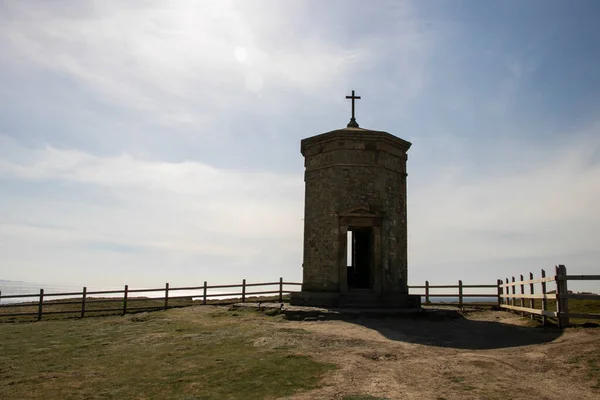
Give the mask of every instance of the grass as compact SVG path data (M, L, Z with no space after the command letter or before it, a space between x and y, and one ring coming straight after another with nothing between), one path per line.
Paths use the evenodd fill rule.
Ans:
M46 300L43 304L43 319L48 320L80 317L82 307L81 302L82 298L64 299ZM87 297L86 302L85 317L96 316L121 315L123 308L123 302L122 298ZM7 316L0 316L0 322L24 322L37 320L38 302L26 302L17 304L3 304L0 308L0 314L11 314L30 313L33 315ZM130 297L127 302L127 308L130 312L164 308L164 299L156 299L145 297ZM185 298L169 299L169 307L193 306L194 302L190 296L189 298ZM59 314L51 314L54 312L62 312ZM78 303L76 304L64 304L66 303ZM114 311L105 311L111 309Z
M569 299L568 304L570 313L600 314L600 300L591 300ZM570 318L570 325L593 324L599 324L600 320L596 319ZM556 300L552 299L547 299L547 311L556 311ZM490 303L486 304L478 303L464 303L464 307L478 307L493 306L496 304ZM535 299L533 308L541 310L542 308L542 303L540 299ZM435 305L458 306L458 303L452 302L446 303L430 303L431 305ZM530 306L529 300L525 298L523 306L529 308ZM552 323L556 324L556 319L549 317L548 320ZM515 305L520 306L520 300L516 299ZM537 319L542 317L536 316Z
M570 357L565 363L579 369L583 370L587 379L591 382L591 388L596 389L600 389L600 352L591 348L580 354Z
M460 389L460 390L467 391L475 390L477 388L476 387L469 385L465 383L465 378L461 376L450 376L449 378L450 382L451 382L457 385Z
M571 313L583 313L600 314L600 301L596 300L591 300L569 299L568 304L570 314ZM600 320L594 319L570 318L570 325L578 325L588 323L598 324ZM556 311L556 300L550 299L547 302L547 310L552 311ZM541 300L534 300L534 308L541 310L542 306ZM529 301L525 299L525 307L529 307ZM552 322L556 322L554 318L549 318Z
M323 374L335 368L332 364L319 363L304 355L295 354L290 350L255 345L254 341L267 333L268 326L280 317L271 318L253 311L241 311L231 312L216 310L212 307L190 307L149 313L70 320L43 321L35 324L0 324L0 398L5 399L166 399L232 399L275 398L319 387Z
M79 318L81 314L81 297L77 298L46 300L43 303L43 320L50 320L72 318ZM121 315L123 308L123 299L116 297L111 298L93 297L86 297L85 317L98 316ZM13 304L0 304L0 314L14 314L29 313L32 315L16 315L0 316L0 322L27 322L37 320L38 302L25 302ZM127 303L127 312L136 312L163 309L165 304L164 299L160 298L136 297L129 297ZM180 298L170 298L168 302L168 308L183 307L202 304L202 300L194 300L192 296ZM241 302L241 298L231 298L227 299L207 299L207 305L227 305ZM278 296L255 296L246 298L246 302L278 302ZM289 295L283 297L283 301L289 301ZM278 310L274 310L273 314L277 314ZM52 312L61 312L56 314ZM112 309L112 311L105 310Z
M55 314L43 314L43 320L49 320L71 318L79 318L81 311L81 298L44 301L44 312L52 312L59 311L67 313ZM122 315L123 299L115 298L98 298L88 297L86 301L86 317L95 316ZM0 316L0 323L7 322L28 322L37 320L38 302L30 302L17 305L0 304L0 314L32 313L28 316ZM128 312L137 312L164 309L164 299L143 297L129 297L128 302ZM585 300L569 299L569 312L576 313L593 313L600 314L600 301L594 300ZM168 308L183 307L202 304L202 300L194 300L190 297L182 298L169 298ZM240 303L242 298L230 298L228 299L207 299L207 305L222 305ZM269 302L278 302L278 296L255 296L246 298L246 302L250 303ZM591 319L570 318L571 325L598 324L600 320ZM547 304L547 310L556 310L556 300L548 299ZM274 316L280 313L278 309L266 310L267 315ZM534 300L534 308L541 309L541 300ZM481 304L471 303L464 303L468 307L481 307ZM289 302L289 295L283 295L283 302ZM556 324L556 320L552 318L547 318L551 324ZM449 306L457 305L459 303L440 303ZM529 307L529 300L525 300L525 307ZM107 309L116 309L113 311L95 311ZM64 302L75 302L78 304L64 304ZM485 306L494 306L490 303ZM517 305L521 304L517 299ZM536 316L536 320L542 317Z
M304 329L298 328L282 328L278 330L281 332L285 332L295 334L300 334L304 335L312 333L311 332Z

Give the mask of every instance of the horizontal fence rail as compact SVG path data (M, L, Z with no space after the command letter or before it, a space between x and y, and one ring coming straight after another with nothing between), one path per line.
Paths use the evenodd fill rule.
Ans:
M554 276L547 277L545 270L541 269L541 278L534 279L533 273L529 272L529 279L525 279L522 274L519 281L513 276L510 280L506 277L505 282L498 280L499 298L501 308L521 313L523 315L529 314L533 318L537 315L542 316L542 323L546 325L548 317L556 318L559 327L563 328L569 325L570 318L595 319L600 319L600 314L594 313L577 313L569 312L569 299L584 300L600 300L600 295L594 294L570 293L567 284L569 280L585 281L600 280L600 275L568 275L565 265L557 265ZM548 310L548 300L555 303L555 311ZM549 292L546 287L548 283L554 283L555 289ZM536 284L541 285L538 294L535 288ZM536 307L536 300L539 300L540 309Z
M443 305L449 303L435 303L430 301L432 297L447 297L458 298L458 307L463 307L465 298L489 298L493 300L486 304L494 305L499 304L498 286L493 284L463 284L462 280L459 280L457 285L430 285L429 281L425 281L425 285L412 285L408 286L410 295L418 295L425 298L425 304L434 305ZM464 289L495 289L494 293L464 293ZM431 293L431 289L456 289L457 293ZM411 289L425 289L425 292L416 293L410 292ZM476 304L478 303L469 302L469 304Z
M277 282L247 283L245 278L240 284L216 285L209 286L206 280L202 286L178 287L171 287L167 282L163 288L138 289L130 289L126 284L122 290L88 291L86 287L80 292L45 293L43 288L37 294L27 294L3 295L0 291L0 317L34 316L38 321L42 320L43 315L62 314L75 314L82 318L91 313L119 313L123 315L131 311L167 309L184 305L191 305L195 299L206 305L209 299L218 298L225 300L238 300L245 303L248 296L263 296L276 297L277 302L283 302L283 296L295 292L283 286L300 286L302 283L288 282L280 278ZM132 297L130 294L149 293L164 292L163 297ZM79 309L57 310L47 310L53 306L81 305ZM19 303L3 303L2 300L11 299L26 299L34 297L35 301L26 301ZM210 293L209 291L217 289L241 289L237 291L232 290L227 293ZM119 297L88 297L91 295L122 295ZM14 312L20 308L30 308L36 311L20 312ZM185 295L177 295L177 291L199 292ZM255 288L275 286L275 289L261 290ZM119 307L110 307L110 303L120 303ZM139 306L134 305L144 301L147 305ZM101 308L94 308L94 304L101 305ZM64 299L51 300L60 296ZM11 311L3 313L3 309ZM246 290L251 287L251 291Z
M283 296L295 292L284 287L294 286L299 287L301 283L284 281L281 277L279 281L259 283L247 283L245 278L240 284L223 284L210 286L205 280L201 286L171 287L167 282L163 288L131 289L126 284L122 290L88 291L86 287L80 292L45 293L44 289L40 289L39 293L27 294L0 295L0 317L34 316L39 322L44 315L61 314L75 314L82 318L89 314L106 313L118 313L123 315L132 311L165 309L190 305L197 301L204 305L220 300L233 300L246 302L249 296L269 296L283 303ZM425 281L425 285L412 285L408 287L411 294L425 297L425 304L438 305L445 305L457 303L432 303L431 298L457 298L459 307L465 306L465 299L482 298L492 300L484 303L468 302L473 305L493 305L503 309L534 317L541 316L543 325L547 323L547 318L556 318L559 327L567 327L570 318L593 319L600 319L600 313L569 312L569 300L583 300L600 301L600 295L589 293L569 293L567 286L568 281L600 281L600 275L568 275L565 265L555 266L555 274L547 277L545 270L541 269L541 277L536 279L532 272L527 279L521 274L518 281L514 277L498 280L496 284L464 284L460 279L456 285L430 285L429 281ZM140 293L161 293L165 294L161 297L135 297ZM464 293L474 289L494 289L494 293ZM31 297L35 300L15 303L1 302L7 299L27 299ZM456 293L431 293L440 289L455 289ZM50 309L57 306L77 306L64 310ZM216 289L233 289L223 293L210 293ZM118 297L89 297L99 295L121 295ZM547 284L556 288L548 292ZM549 310L549 305L555 305L555 310ZM193 292L182 296L181 291ZM412 293L416 289L422 290L418 293ZM267 287L264 291L256 288ZM110 306L115 303L118 307Z

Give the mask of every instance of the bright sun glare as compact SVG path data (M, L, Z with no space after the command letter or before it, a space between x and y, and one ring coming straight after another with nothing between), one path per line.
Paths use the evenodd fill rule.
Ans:
M237 60L237 61L242 63L246 61L248 55L245 49L240 47L236 47L235 52L235 56Z

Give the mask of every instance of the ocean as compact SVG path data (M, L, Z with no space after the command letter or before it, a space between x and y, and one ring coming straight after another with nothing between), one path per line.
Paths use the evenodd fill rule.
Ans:
M58 285L36 284L28 282L0 280L0 303L8 303L30 301L36 301L39 297L39 292L42 287L45 295L56 293L82 292L83 287L71 285ZM203 290L200 289L192 291L171 291L168 296L191 296L195 299L201 298ZM430 295L430 301L434 303L458 303L458 297L435 297L435 295ZM98 291L123 290L122 286L101 287L97 286L87 286L87 292ZM468 297L463 299L464 303L495 302L493 297L478 298ZM130 295L149 297L164 297L164 291L158 291L156 292L145 292L132 294ZM211 294L215 295L241 291L240 288L234 288L226 292L217 290L208 290L206 294ZM58 299L71 298L80 296L47 296L46 299ZM28 294L33 296L24 298L4 298L4 296L15 295L22 295ZM122 297L122 294L108 294L106 295L96 295L104 297ZM284 287L284 290L297 290L297 287ZM210 298L227 298L233 296L218 296ZM260 289L252 287L252 291L259 291ZM275 289L266 287L263 290L273 290ZM139 288L130 287L130 289L143 289ZM426 301L423 295L422 302Z
M45 300L56 299L64 299L76 297L82 297L77 295L67 296L63 295L57 296L46 296L59 293L82 293L83 286L37 284L28 282L0 280L0 304L35 301L39 299L40 289L44 289ZM196 299L201 298L203 293L203 288L196 290L178 290L169 292L169 297L178 296L190 296ZM87 286L87 292L123 290L124 286ZM164 297L165 291L157 291L153 292L135 292L130 294L130 296L138 296L159 298ZM238 287L226 292L219 290L207 290L207 294L211 295L215 295L241 291ZM121 293L107 294L89 295L100 297L123 297ZM12 295L30 295L32 297L4 298ZM150 288L134 287L129 286L129 290L148 289ZM215 296L210 299L228 298L232 296Z

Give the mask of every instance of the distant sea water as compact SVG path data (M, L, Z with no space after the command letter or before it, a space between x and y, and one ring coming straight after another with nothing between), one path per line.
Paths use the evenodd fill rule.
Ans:
M36 301L39 295L40 289L44 289L44 294L78 292L82 292L83 288L84 287L71 285L57 285L39 284L28 282L18 281L0 280L0 291L1 295L0 299L0 303L25 302L32 301ZM116 290L123 289L118 287L88 287L87 291ZM14 298L4 298L5 296L16 295L26 295L24 294L33 295L36 297ZM47 299L65 298L72 297L74 296L59 296L55 297L51 296Z
M0 280L0 304L19 302L37 301L41 287L46 295L56 293L68 293L73 292L78 293L82 292L82 286L66 285L59 285L37 284L28 282ZM202 289L194 291L170 291L169 296L190 296L196 299L201 298L202 294ZM486 297L478 298L468 297L463 299L464 303L494 303L496 298L490 297ZM434 303L457 303L459 299L452 297L436 297L432 295L429 300ZM91 287L87 286L87 292L100 291L123 290L123 286L99 287ZM151 292L131 293L130 296L159 297L164 297L164 291L158 291L156 292ZM22 295L24 294L34 295L32 297L20 298L5 298L5 296L14 295ZM100 297L122 297L122 294L118 293L117 294L91 295ZM47 296L46 299L59 299L63 298L80 297L78 296ZM226 292L212 290L208 290L207 294L220 294ZM227 298L233 296L211 297L212 298ZM422 298L423 305L425 301L424 295ZM130 287L130 289L142 289L138 288ZM297 288L290 288L294 290Z
M0 304L35 301L39 299L40 289L44 289L45 300L81 297L76 295L72 296L45 296L50 294L65 293L82 293L83 286L67 285L60 285L38 284L29 282L0 280ZM186 290L169 292L169 297L176 296L190 296L196 299L202 296L202 289L191 291ZM87 286L87 292L123 290L124 286L106 286L102 287L98 286ZM164 297L165 291L158 291L154 292L148 292L132 293L128 296L158 297L156 298ZM90 294L91 297L123 297L120 292L115 294ZM32 295L31 297L5 298L5 296L16 295L26 295ZM221 291L209 290L206 293L215 295L225 293ZM130 285L129 289L143 289L145 288L131 287ZM213 299L223 297L210 297Z
M463 299L463 303L496 303L496 297L480 297L482 298L474 297L467 297ZM450 297L438 297L430 296L430 302L435 303L458 303L459 301L458 295L456 298ZM426 297L422 296L422 303L425 304L425 298Z

